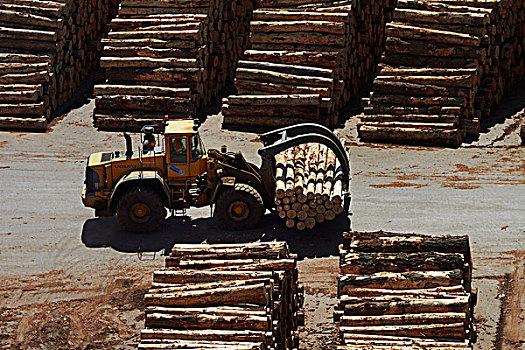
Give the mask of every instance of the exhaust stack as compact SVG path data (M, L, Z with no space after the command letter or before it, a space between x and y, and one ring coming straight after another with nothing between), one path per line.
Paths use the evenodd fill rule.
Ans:
M129 159L131 158L133 154L132 145L132 141L130 136L126 133L123 133L124 136L126 144L126 152L125 154L128 160Z

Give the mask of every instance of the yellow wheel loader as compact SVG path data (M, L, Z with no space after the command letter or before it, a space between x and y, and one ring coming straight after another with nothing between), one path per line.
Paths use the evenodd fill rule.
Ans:
M118 151L93 153L88 158L82 197L84 205L95 209L95 216L117 216L120 224L125 230L135 232L148 232L156 229L166 217L168 209L181 209L214 205L214 216L223 227L233 230L250 229L258 225L266 209L272 210L274 206L275 178L275 155L285 149L309 142L321 143L333 150L342 166L344 190L348 196L349 180L349 164L347 155L337 137L328 129L320 125L307 123L280 129L261 135L264 147L258 151L263 161L260 167L245 160L241 153L228 152L225 148L221 150L211 149L206 152L198 132L199 121L187 119L166 121L162 133L157 133L156 126L143 126L140 135L142 146L133 151L130 135L124 133L127 148L124 154Z

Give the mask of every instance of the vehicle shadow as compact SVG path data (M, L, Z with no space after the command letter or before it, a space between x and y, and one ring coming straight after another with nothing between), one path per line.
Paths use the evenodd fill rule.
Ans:
M298 254L299 259L306 258L334 256L338 254L338 245L342 243L342 233L350 229L350 218L342 213L333 221L317 225L314 229L301 231L294 229L286 229L283 221L273 214L266 214L258 228L246 231L230 231L220 228L212 218L200 218L192 219L187 216L170 217L154 232L143 234L130 233L122 229L119 225L116 217L87 219L83 226L81 237L83 244L89 248L104 248L109 247L119 252L128 253L170 251L174 244L193 243L239 243L259 241L271 241L276 240L288 242L291 252Z

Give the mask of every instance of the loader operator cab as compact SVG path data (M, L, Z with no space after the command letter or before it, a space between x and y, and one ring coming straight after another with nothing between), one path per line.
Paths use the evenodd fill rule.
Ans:
M206 171L206 157L204 148L197 130L199 126L194 120L179 120L167 122L164 133L165 138L166 152L167 181L189 181Z

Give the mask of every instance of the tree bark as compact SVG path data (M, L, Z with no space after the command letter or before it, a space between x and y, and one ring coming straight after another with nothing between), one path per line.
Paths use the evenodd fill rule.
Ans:
M442 271L459 269L463 269L465 263L462 254L450 253L423 252L419 253L400 254L396 253L350 253L341 256L340 267L342 273L357 274L370 274L382 271L399 272L416 271Z
M289 11L269 10L261 9L253 11L253 21L299 21L297 20L306 21L319 21L342 22L348 22L350 15L346 13L313 12Z
M105 109L128 110L137 110L146 112L152 110L173 112L180 113L187 113L189 116L189 99L177 97L151 96L118 95L106 95L104 96L98 96L96 100L96 108Z
M405 105L426 106L430 106L434 105L439 106L445 105L446 106L453 106L466 107L467 103L466 99L463 97L417 97L402 95L389 95L377 93L373 92L370 97L371 102L376 103L384 104Z
M332 91L327 87L298 86L295 84L283 84L268 82L263 82L251 80L235 79L235 86L240 95L247 95L278 94L318 94L322 97L329 97Z
M420 56L447 57L466 58L475 59L486 56L486 48L474 48L470 46L465 46L453 45L431 41L417 40L413 40L405 38L391 37L387 37L385 50L387 55L391 54L402 54Z
M489 18L486 14L465 12L461 13L449 12L442 12L411 9L405 9L399 8L395 9L393 19L403 22L419 22L438 23L457 24L475 26L486 26L489 22Z
M270 51L250 50L246 50L244 54L244 59L249 61L262 62L267 62L281 64L302 65L332 69L338 67L338 60L341 60L342 56L338 51L302 51L298 52L294 51Z
M124 57L120 58L116 57L102 57L100 62L101 68L198 68L200 65L198 60L189 58L148 58L144 57L138 58L133 57L133 58Z
M383 104L374 104L364 107L365 114L370 115L381 114L399 116L412 114L421 115L454 115L459 116L462 110L461 107L447 106L395 106Z
M320 68L301 65L295 65L278 63L262 62L258 62L242 60L238 62L238 68L254 69L258 69L291 74L303 76L315 76L319 77L332 78L335 72L331 69Z
M141 339L185 339L189 340L228 341L251 342L256 342L260 341L266 343L267 334L262 331L240 330L212 330L214 329L206 330L203 329L199 330L185 330L163 329L143 329L141 332Z
M249 80L267 82L271 82L279 84L296 84L300 86L307 86L331 88L334 83L333 78L328 78L311 76L288 74L265 70L254 69L238 68L236 72L236 79Z
M233 305L247 303L258 305L268 305L269 299L267 288L264 283L256 285L226 288L221 288L173 293L149 294L144 295L146 306L190 306L197 307L202 306L225 305Z
M185 271L169 270L164 270L160 271L155 271L153 277L153 282L162 283L197 283L214 282L218 280L228 281L237 280L247 280L261 278L271 278L273 273L265 271L263 272L260 271L256 272L252 271L248 272L244 271L193 271L189 270Z
M268 317L264 316L246 315L242 316L214 315L205 314L191 315L178 315L159 313L146 314L146 327L186 329L204 329L208 328L212 329L239 330L250 330L269 331L271 326L271 322Z
M394 315L364 316L342 316L339 322L343 326L375 326L398 325L440 324L461 323L467 324L467 315L464 313L458 313L447 312L443 313L424 313L410 314Z
M438 86L455 88L460 87L468 89L472 89L475 81L475 76L473 75L440 76L435 76L431 75L427 76L423 76L419 75L415 76L403 76L383 75L379 75L374 81L381 82L392 82L407 83L425 85L433 85Z
M315 94L296 95L291 94L287 95L237 95L239 96L231 95L229 96L226 101L229 105L256 106L272 106L276 105L289 106L318 106L320 102L320 96Z
M416 337L441 338L460 339L464 339L466 336L465 328L463 323L450 323L452 324L410 325L378 326L352 327L344 326L339 328L341 332L389 335Z
M340 277L339 284L339 292L344 294L346 290L363 287L372 288L411 289L428 288L432 288L440 286L451 286L463 283L463 274L461 270L456 269L451 271L413 271L397 273L385 272L362 276L358 275L344 275Z
M386 27L386 35L393 37L396 37L419 40L427 40L450 44L471 46L472 47L479 47L481 43L481 38L472 35L431 29L393 23L389 23Z
M94 93L96 96L109 95L127 95L146 96L154 94L154 96L160 96L186 98L191 98L191 90L188 88L176 88L153 86L142 86L120 85L96 85L94 88Z

